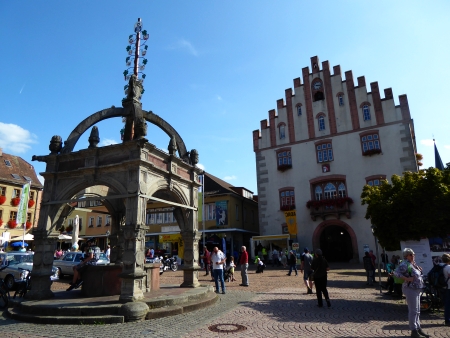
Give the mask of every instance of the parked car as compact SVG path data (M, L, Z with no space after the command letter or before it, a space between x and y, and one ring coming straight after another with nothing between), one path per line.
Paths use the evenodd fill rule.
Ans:
M31 271L33 267L33 257L34 253L22 252L2 252L0 255L0 267L6 266L6 268L0 272L0 278L4 279L6 286L11 290L15 287L17 283L24 281L29 272L27 270ZM59 278L58 270L53 266L51 280L58 280Z
M83 252L66 252L60 259L54 260L53 266L58 269L60 278L64 275L73 275L73 267L80 263L83 256ZM97 262L97 265L106 265L110 263L105 253L101 253L100 258Z

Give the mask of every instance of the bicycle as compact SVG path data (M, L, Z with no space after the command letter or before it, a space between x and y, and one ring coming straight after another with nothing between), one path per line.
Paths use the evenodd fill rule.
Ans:
M428 282L427 278L424 278L424 286L423 290L420 295L420 306L421 312L434 311L440 311L440 310L444 303L442 290L433 285Z
M26 271L28 272L25 278L19 285L17 289L14 294L13 299L15 299L17 295L19 297L24 297L28 291L29 290L31 289L31 271L27 269L19 268L19 270Z
M8 307L9 303L10 296L8 287L7 286L3 279L0 278L0 309L5 309ZM6 267L7 266L0 268L0 271L4 270Z

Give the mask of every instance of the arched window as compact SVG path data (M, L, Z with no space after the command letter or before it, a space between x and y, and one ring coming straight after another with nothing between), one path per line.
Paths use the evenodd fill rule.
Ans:
M297 112L298 116L301 116L302 114L302 107L303 106L299 105L295 108L297 108Z
M338 100L339 106L344 106L344 102L343 95L341 94L338 95Z
M344 184L342 183L340 183L338 187L338 194L340 198L346 197L346 189Z
M368 105L363 105L362 110L363 108L363 115L364 121L366 121L371 120L370 109Z
M284 139L285 137L285 125L280 125L279 128L279 139Z
M319 91L315 93L314 96L314 101L317 101L324 100L324 96L323 92Z
M327 183L324 189L324 195L325 199L331 199L336 197L336 187L331 183Z
M324 116L319 116L318 121L319 132L320 131L325 130L325 121Z
M323 197L322 192L322 188L320 186L316 186L315 191L315 199L318 200L322 200Z

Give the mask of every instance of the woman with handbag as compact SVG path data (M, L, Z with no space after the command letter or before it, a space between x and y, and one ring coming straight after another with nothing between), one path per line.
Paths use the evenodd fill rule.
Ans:
M323 256L321 249L316 249L315 254L316 254L311 264L311 269L313 270L312 277L316 286L316 294L318 302L318 307L323 307L322 292L328 307L331 307L329 296L327 289L327 273L329 270L329 266L327 260Z
M403 280L402 291L406 298L408 309L409 325L411 332L411 337L417 338L426 337L431 337L424 333L421 328L419 319L420 313L420 294L424 286L422 275L422 269L415 261L415 252L410 248L405 248L403 251L403 255L404 259L394 272L394 276Z

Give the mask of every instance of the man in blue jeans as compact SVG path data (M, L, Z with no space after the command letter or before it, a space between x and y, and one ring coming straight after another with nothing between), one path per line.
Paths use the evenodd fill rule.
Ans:
M224 273L224 266L226 262L226 257L223 252L218 249L218 247L214 247L213 252L210 257L213 268L213 275L215 282L216 289L215 293L219 293L219 279L221 286L222 290L222 294L226 293L225 289L224 276L223 271Z
M289 271L287 275L290 276L293 270L295 271L295 275L298 276L297 264L297 260L296 256L292 250L290 251L290 255L288 259L289 269Z

